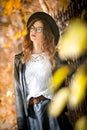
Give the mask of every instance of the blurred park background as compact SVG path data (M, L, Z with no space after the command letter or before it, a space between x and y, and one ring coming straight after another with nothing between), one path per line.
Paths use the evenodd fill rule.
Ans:
M68 112L67 115L69 119L74 127L75 130L87 130L86 123L87 125L87 60L87 53L86 55L87 49L87 0L32 0L0 0L0 130L17 130L16 109L15 103L14 88L14 58L15 54L20 53L22 50L22 43L27 32L26 27L27 20L32 13L39 11L43 11L51 15L54 19L59 27L60 35L60 41L59 41L57 50L62 64L58 71L55 73L50 86L52 90L56 93L55 100L54 104L51 104L49 112L55 116L58 116L63 110L66 104L68 108ZM63 84L64 82L63 90L59 87L63 85ZM58 78L61 77L63 78ZM60 104L57 103L59 102Z

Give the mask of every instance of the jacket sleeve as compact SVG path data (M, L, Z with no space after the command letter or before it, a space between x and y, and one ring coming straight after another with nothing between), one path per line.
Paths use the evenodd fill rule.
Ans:
M25 125L25 123L26 117L25 119L24 109L22 95L20 86L19 77L19 61L20 63L19 58L18 56L15 56L14 65L14 84L15 98L16 109L17 117L18 130L24 130L25 128L24 129Z

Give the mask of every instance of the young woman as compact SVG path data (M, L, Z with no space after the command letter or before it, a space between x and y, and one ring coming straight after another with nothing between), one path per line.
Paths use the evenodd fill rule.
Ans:
M59 32L58 27L55 22L51 16L43 12L37 12L30 16L28 20L27 25L27 30L28 32L25 38L23 45L23 51L22 53L15 56L15 94L16 100L17 116L18 126L18 130L61 130L61 126L59 124L58 120L50 116L47 112L47 107L50 100L52 100L53 96L52 92L50 92L47 84L52 75L52 73L57 66L56 64L55 55L55 48L58 42L59 38Z

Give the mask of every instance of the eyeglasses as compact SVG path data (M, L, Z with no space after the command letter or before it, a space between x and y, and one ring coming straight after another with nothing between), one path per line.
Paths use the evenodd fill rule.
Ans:
M30 28L30 32L34 32L35 31L37 33L39 33L43 31L43 27L39 27L31 26Z

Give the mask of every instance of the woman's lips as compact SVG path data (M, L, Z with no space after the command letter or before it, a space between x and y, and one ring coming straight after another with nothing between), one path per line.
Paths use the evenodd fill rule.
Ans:
M36 35L34 34L30 35L33 37L36 37Z

